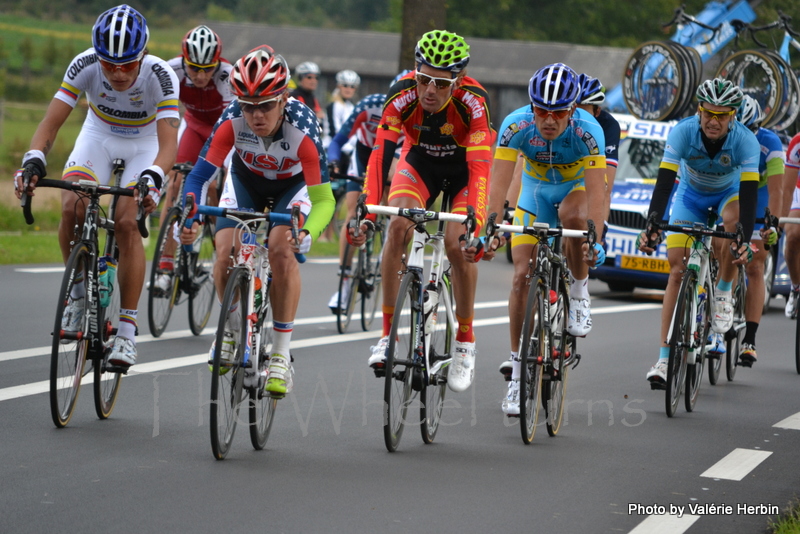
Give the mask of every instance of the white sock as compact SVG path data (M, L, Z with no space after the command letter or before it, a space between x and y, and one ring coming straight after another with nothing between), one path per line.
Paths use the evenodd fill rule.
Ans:
M570 274L570 299L589 300L590 298L588 290L588 275L586 278L579 280L574 278Z

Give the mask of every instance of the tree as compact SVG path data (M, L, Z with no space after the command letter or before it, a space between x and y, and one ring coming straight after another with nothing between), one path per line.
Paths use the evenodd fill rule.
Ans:
M413 68L414 62L414 52L417 41L426 32L435 29L446 29L447 15L445 0L403 0L403 5L400 56L399 61L399 70L407 68Z

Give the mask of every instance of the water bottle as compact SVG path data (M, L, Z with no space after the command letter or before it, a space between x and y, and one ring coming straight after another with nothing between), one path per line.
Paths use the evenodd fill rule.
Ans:
M110 289L108 283L108 271L107 260L105 256L99 258L98 263L98 287L101 307L105 308L109 306L110 302Z
M549 312L549 317L552 324L557 312L557 308L558 296L555 290L550 290L549 295L549 305L550 303Z
M260 312L262 304L263 299L262 292L262 287L263 285L261 279L257 277L254 277L255 297L255 304L254 311L257 315Z
M438 316L438 309L437 307L439 299L438 291L434 285L430 284L426 289L423 297L424 301L425 331L430 334L435 328Z
M704 286L698 286L697 305L697 314L696 323L702 323L703 319L704 305L705 299L706 301L707 295Z

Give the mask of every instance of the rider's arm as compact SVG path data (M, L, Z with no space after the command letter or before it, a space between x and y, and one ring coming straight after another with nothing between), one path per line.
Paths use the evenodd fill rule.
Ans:
M769 208L771 213L776 216L780 216L783 203L786 201L783 197L782 181L785 169L784 163L786 156L781 143L777 135L774 134L769 137L769 142L764 141L764 146L767 147L766 166L765 172L769 198Z
M54 98L51 102L42 121L39 124L30 142L30 151L40 151L45 155L49 153L60 129L74 108L60 99Z
M752 236L755 223L757 205L758 187L758 180L744 180L740 182L739 193L739 221L742 225L745 241L750 241L750 236Z
M335 209L335 202L330 184L327 168L327 161L324 157L320 157L319 151L321 147L314 143L310 137L305 137L302 141L298 152L304 175L312 208L303 226L303 230L307 231L313 240L317 239L331 220Z
M677 166L672 164L662 162L657 175L656 183L651 200L648 213L657 213L656 221L666 220L668 216L666 209L674 186L677 173Z
M364 192L367 196L367 204L378 204L383 196L383 188L388 179L394 153L401 133L399 116L393 105L389 105L384 108L384 113L376 134L375 144L369 159L367 170L367 175L364 186Z

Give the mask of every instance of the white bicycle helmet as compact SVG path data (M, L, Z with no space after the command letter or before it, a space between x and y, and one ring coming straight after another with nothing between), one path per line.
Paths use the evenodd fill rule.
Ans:
M200 25L187 33L183 41L183 55L184 59L193 64L203 66L208 65L212 65L218 62L221 54L221 42L217 34L208 27L204 25Z
M748 128L754 131L757 131L765 116L760 105L756 99L748 95L744 95L742 103L737 112L736 116L738 121Z
M305 75L313 74L319 76L321 73L319 66L315 63L310 61L306 61L298 65L295 70L295 74L302 79Z
M696 94L696 98L701 102L706 102L716 106L729 107L737 109L741 106L744 95L741 88L731 81L720 78L713 79L704 81L697 89Z
M356 87L360 85L360 77L355 71L351 70L342 70L337 73L335 77L336 83L339 85L348 85Z

